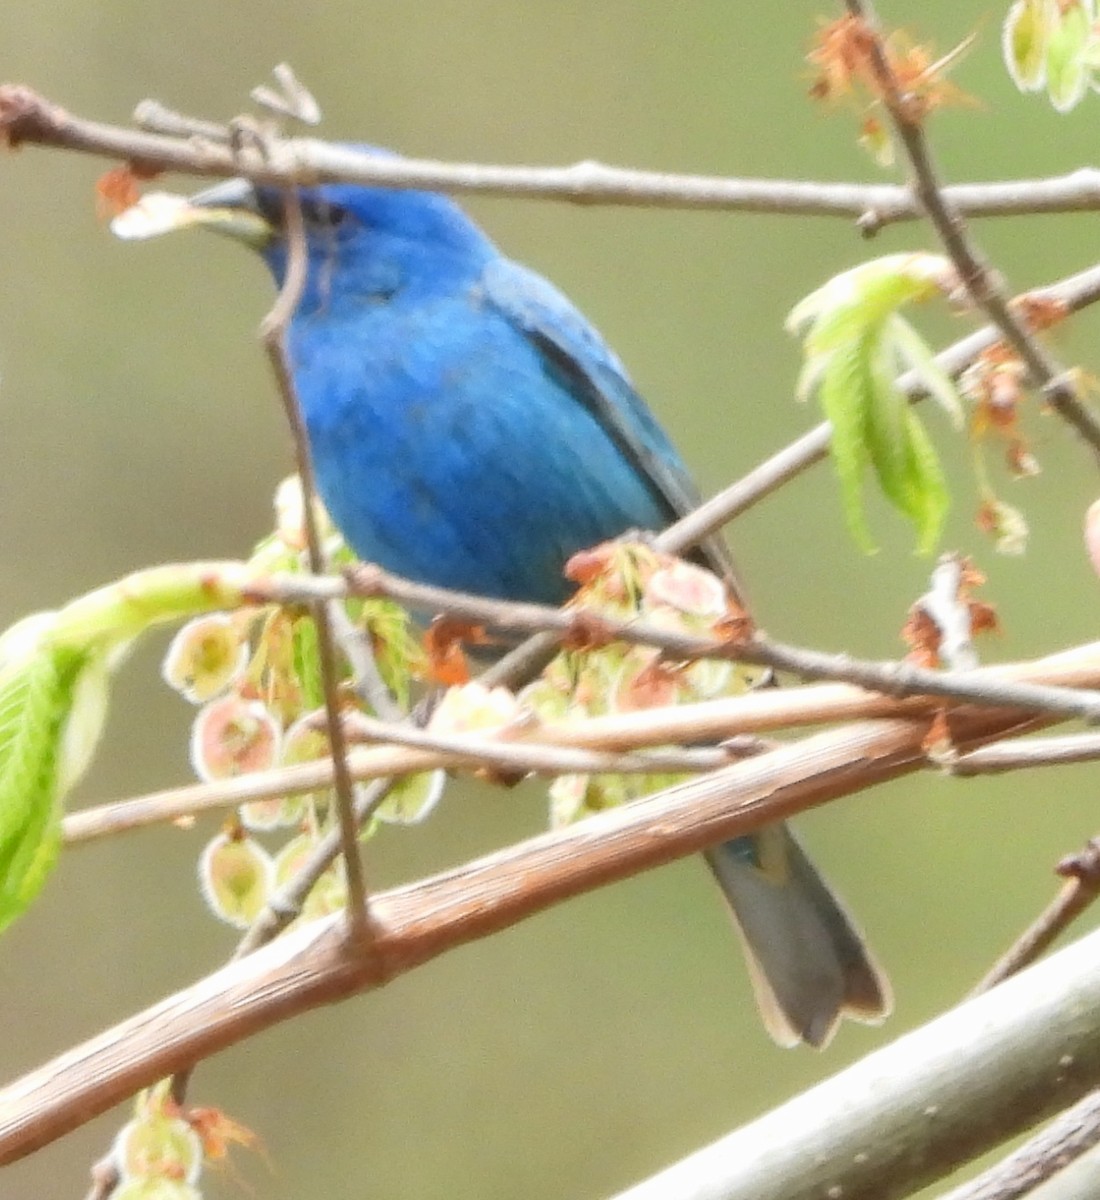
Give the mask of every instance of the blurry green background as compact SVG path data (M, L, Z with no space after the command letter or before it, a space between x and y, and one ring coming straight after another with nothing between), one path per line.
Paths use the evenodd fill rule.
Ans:
M897 1015L880 1031L846 1026L825 1054L776 1050L761 1031L728 922L698 861L687 861L569 903L512 931L454 953L375 994L290 1022L200 1067L193 1100L220 1106L262 1135L270 1162L238 1152L233 1170L207 1180L208 1196L600 1198L744 1121L957 1000L1054 890L1051 864L1096 830L1087 768L1070 771L962 784L928 775L832 806L799 822L814 852L863 922L897 988ZM206 117L230 117L278 60L289 59L326 108L325 133L452 159L558 164L589 157L650 168L843 179L879 177L855 146L853 114L826 115L807 101L806 42L827 4L450 1L305 5L40 1L6 10L0 77L27 82L78 114L119 122L146 95ZM272 293L264 271L234 246L194 234L136 247L114 241L93 214L98 161L30 148L4 158L0 198L0 625L153 561L242 555L270 525L270 492L289 467L288 444L254 331ZM470 205L508 250L552 276L607 333L708 490L734 478L817 419L791 399L799 352L780 327L787 308L829 275L869 254L932 244L919 225L890 231L866 247L846 221L583 208L483 198ZM8 1079L218 966L235 940L203 910L192 865L214 822L189 833L159 829L67 854L39 904L0 943L0 1076ZM844 533L832 479L820 468L739 522L732 534L761 619L775 636L871 656L898 653L897 631L929 571L896 518L875 506L881 553L864 558ZM1087 456L1056 421L1030 416L1044 476L1002 490L1029 513L1034 539L1025 559L998 560L972 527L973 495L963 448L947 449L959 495L946 544L975 554L1005 623L989 657L1022 657L1094 637L1097 584L1083 560L1079 528L1097 484ZM883 15L947 49L979 25L979 41L954 76L982 104L938 115L932 131L946 173L955 180L1062 171L1089 161L1100 97L1067 119L1013 92L1000 65L997 24L1005 6L882 4ZM158 680L159 641L138 655L121 676L106 745L74 804L103 801L187 779L188 708ZM540 788L502 792L457 787L428 827L388 832L369 847L370 877L379 885L412 878L538 831L545 819ZM982 224L980 238L1017 288L1054 278L1095 258L1095 219L1085 216ZM121 1118L116 1112L4 1172L3 1197L77 1196ZM1095 370L1095 317L1085 316L1060 338L1060 354ZM932 329L943 339L970 327L943 320Z

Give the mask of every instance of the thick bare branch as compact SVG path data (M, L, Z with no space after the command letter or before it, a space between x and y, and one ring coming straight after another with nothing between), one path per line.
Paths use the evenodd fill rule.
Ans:
M68 1132L140 1088L300 1012L379 985L459 945L496 932L565 899L697 851L799 811L912 772L923 765L926 720L861 723L818 734L556 832L511 847L429 880L371 897L372 942L361 948L342 936L343 917L325 919L282 937L0 1090L0 1164L16 1159ZM1021 713L967 709L951 720L953 736L962 748L1038 726Z
M1077 1099L1100 1082L1100 1039L1094 1036L1100 1007L1100 933L1093 934L991 992L966 1002L749 1124L619 1195L616 1200L855 1200L885 1200L908 1195ZM1063 1144L1075 1144L1068 1123L1061 1130ZM979 1191L975 1195L990 1200L1002 1192Z

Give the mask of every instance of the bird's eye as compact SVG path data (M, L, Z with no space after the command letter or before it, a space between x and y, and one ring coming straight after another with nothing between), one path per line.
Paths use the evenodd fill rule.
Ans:
M303 197L301 205L303 218L307 224L321 229L338 230L347 226L351 220L351 215L348 209L321 197Z

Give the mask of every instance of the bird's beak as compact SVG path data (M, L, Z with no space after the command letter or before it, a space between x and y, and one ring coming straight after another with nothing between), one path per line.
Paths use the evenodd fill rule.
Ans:
M147 239L182 228L204 228L242 242L255 249L263 249L276 235L276 230L262 214L254 187L244 179L230 179L204 190L189 198L170 193L149 192L111 221L111 228L115 235L126 240Z

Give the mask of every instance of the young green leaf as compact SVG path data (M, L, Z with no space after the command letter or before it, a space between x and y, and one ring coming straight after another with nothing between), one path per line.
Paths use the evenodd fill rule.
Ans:
M949 493L941 465L926 430L915 412L908 407L905 414L908 433L909 472L914 500L914 509L910 514L917 528L919 553L928 554L933 552L939 539L949 506Z
M858 544L867 552L873 552L875 547L866 518L863 497L864 480L870 457L866 407L868 374L865 361L867 350L865 343L858 341L846 350L837 350L831 356L830 367L821 380L818 391L823 411L832 425L831 450L849 530Z
M40 614L21 623L0 638L0 930L21 914L38 892L56 858L60 834L58 803L60 790L63 733L85 657L69 649L57 650L49 641L53 614Z
M859 330L886 318L905 303L927 299L952 288L955 274L947 258L923 252L902 252L872 260L835 276L796 305L787 316L786 327L790 333L801 333L806 329L805 349L809 358L850 340Z
M38 892L56 858L60 834L60 800L88 766L102 729L107 707L111 672L117 667L140 632L157 623L241 602L246 573L236 564L195 564L143 571L81 597L57 611L27 617L0 636L0 930L22 913Z
M863 549L874 549L864 510L864 482L870 466L885 496L915 525L920 550L932 550L941 528L948 498L943 476L927 433L894 382L901 369L911 368L957 426L962 424L962 406L953 383L938 367L930 350L897 311L902 304L950 289L954 277L949 263L940 256L918 253L887 256L840 274L792 309L787 325L803 333L805 361L798 382L799 399L815 390L832 425L832 452L848 526Z
M905 368L912 370L928 393L950 417L956 429L962 429L965 419L959 392L953 380L937 363L929 347L908 322L901 315L894 314L889 318L888 333L891 344Z

